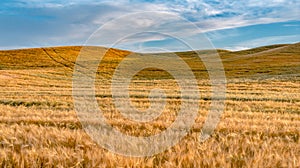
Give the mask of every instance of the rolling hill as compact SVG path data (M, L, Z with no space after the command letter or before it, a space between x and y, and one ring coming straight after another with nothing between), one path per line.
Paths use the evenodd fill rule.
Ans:
M211 86L205 66L194 51L180 52L176 53L190 66L197 78L198 86L201 96L199 103L200 108L194 124L187 136L174 146L161 153L151 156L138 158L119 155L111 152L96 144L85 132L74 108L74 100L72 94L72 86L73 69L78 55L82 47L78 46L29 49L0 51L0 167L7 167L300 167L300 43L259 47L249 50L237 51L217 50L222 60L227 78L226 100L223 115L216 129L209 139L199 144L198 138L207 114L211 108ZM160 69L148 68L135 75L129 86L130 100L133 106L140 110L146 110L151 104L148 97L151 90L158 87L164 90L166 94L166 105L160 116L150 122L138 123L124 117L115 106L111 92L110 79L119 63L129 54L134 54L135 58L149 55L116 49L109 49L98 68L95 84L95 97L109 124L124 134L134 136L149 136L157 134L167 129L175 120L181 104L180 89L171 75ZM89 49L102 52L106 48L92 47ZM208 57L211 51L196 51ZM154 53L158 56L167 56L171 53Z
M217 50L222 60L227 78L242 77L246 76L249 77L253 76L288 75L297 74L300 70L300 43L294 44L287 44L267 46L246 50L233 52L225 50ZM65 67L72 69L75 63L77 57L82 47L76 46L71 47L63 47L43 48L16 50L0 51L0 69L4 70L13 69L33 69L42 68ZM115 59L120 60L132 52L116 49L110 49L107 55L108 61L103 61L107 64L111 64L111 59ZM190 64L198 60L197 55L193 50L188 52L177 52L175 54L181 57ZM198 67L195 67L194 71L205 71L206 69L203 65L197 64ZM105 48L99 48L99 50L105 50ZM165 55L164 53L160 53L161 56Z

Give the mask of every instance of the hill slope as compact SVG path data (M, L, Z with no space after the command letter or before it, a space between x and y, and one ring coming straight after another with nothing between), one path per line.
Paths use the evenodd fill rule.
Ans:
M227 78L244 77L249 77L283 75L295 74L300 71L300 43L295 44L275 45L261 47L253 49L233 52L224 50L218 50L223 62ZM72 47L58 47L48 48L26 49L22 50L0 51L0 69L25 69L48 68L58 67L65 68L72 70L78 55L83 47L76 46ZM193 69L198 76L207 76L206 69L197 56L195 52L192 51L188 52L178 52L176 54L184 59ZM116 67L119 62L127 55L132 52L115 49L110 49L108 53L104 58L102 67ZM104 50L104 48L97 47L98 50ZM161 53L159 55L165 55L168 53Z

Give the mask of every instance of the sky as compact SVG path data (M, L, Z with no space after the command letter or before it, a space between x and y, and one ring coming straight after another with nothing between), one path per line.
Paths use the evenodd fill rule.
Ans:
M92 44L103 46L109 46L114 42L110 39L122 38L126 38L126 33L133 33L138 30L136 34L124 40L113 47L137 51L143 48L151 48L168 51L189 50L178 43L176 39L166 35L167 33L173 35L178 35L183 39L193 39L188 42L197 49L204 49L195 44L203 42L202 38L207 38L211 45L217 48L221 48L231 50L242 50L266 45L288 43L295 43L300 41L300 0L244 0L240 1L234 0L214 1L216 0L121 0L115 1L101 0L0 0L0 49L13 49L58 46L81 45L86 45L91 36L100 33L98 37L102 39ZM152 12L158 12L153 15L144 14L143 11ZM156 32L156 33L139 33L143 30ZM111 30L104 31L100 28L108 28L110 23ZM157 33L157 31L163 31L164 34ZM197 27L197 31L194 30L193 25ZM123 31L123 33L115 33L119 31Z

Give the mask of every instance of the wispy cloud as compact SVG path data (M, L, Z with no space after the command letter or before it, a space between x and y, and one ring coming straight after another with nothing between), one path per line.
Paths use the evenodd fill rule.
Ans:
M255 39L254 40L244 41L238 44L239 45L242 47L243 46L247 46L251 48L259 46L262 46L270 44L275 44L294 43L299 42L300 36L300 35L291 35L287 36L278 36L266 37Z
M110 29L119 28L121 33L126 33L126 29L120 28L124 25L136 30L149 30L154 27L158 30L166 31L187 37L196 36L204 32L209 32L218 30L231 29L252 25L282 22L293 20L299 20L299 10L300 2L296 0L268 0L264 1L258 0L247 0L243 1L229 0L220 1L212 0L174 0L170 1L156 0L122 0L118 1L102 0L33 0L2 0L0 3L0 21L3 25L0 26L0 48L9 48L12 46L19 46L32 47L48 45L78 45L83 44L92 33L107 22L132 12L153 11L167 12L184 18L195 24L200 28L199 31L191 31L190 26L185 23L173 21L171 25L166 25L172 18L157 17L155 20L143 20L129 21L130 25L123 23L116 23L115 27ZM159 41L168 40L168 38L155 36L155 37L136 36L130 40L130 42L143 43L153 41ZM112 38L113 34L106 34L107 42ZM224 36L224 34L219 34L219 36ZM232 35L226 36L228 38Z
M226 47L223 49L233 51L238 51L250 49L250 47L236 46L232 46L234 47Z

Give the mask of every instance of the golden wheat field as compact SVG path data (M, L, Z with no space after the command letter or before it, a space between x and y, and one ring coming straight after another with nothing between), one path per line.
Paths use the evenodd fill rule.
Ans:
M147 157L128 157L115 154L99 146L84 132L74 109L72 93L72 78L74 65L81 47L63 47L0 51L0 167L7 167L250 167L300 167L300 43L288 45L276 45L257 48L249 50L233 52L222 50L218 50L223 62L227 80L227 87L224 113L215 131L209 139L201 143L197 140L211 103L211 88L205 68L194 52L183 52L177 53L193 70L198 82L198 86L201 94L200 107L196 121L186 137L181 140L178 144L162 153ZM109 123L115 128L128 135L141 136L147 136L156 134L166 129L175 119L181 101L178 97L178 86L170 74L158 69L146 69L135 75L130 84L130 97L133 105L139 109L147 109L150 105L148 95L151 89L158 87L162 88L167 95L167 103L162 114L152 122L144 123L136 123L125 118L115 110L109 88L109 79L118 64L129 52L115 49L110 49L100 64L95 84L97 100Z

